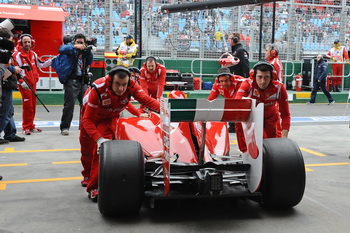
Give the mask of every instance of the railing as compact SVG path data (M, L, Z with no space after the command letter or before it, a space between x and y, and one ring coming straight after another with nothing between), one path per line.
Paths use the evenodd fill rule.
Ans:
M345 64L349 64L346 62L326 62L326 63L331 65L334 64L341 64L343 65L342 70L343 74L341 76L337 76L332 74L329 76L334 77L342 77L341 91L344 91L344 82L345 78L349 78L350 76L350 71L349 69L349 73L345 75L344 73L345 69ZM315 62L313 58L311 61L311 77L310 86L313 87L314 78L314 74ZM327 70L330 71L332 71L332 68L331 68Z
M39 70L43 73L49 74L49 90L51 93L52 89L51 81L52 79L52 74L57 73L55 72L54 72L51 66L51 65L47 68L49 69L48 71L42 70L40 67ZM43 55L39 58L45 60L46 60L46 58L52 59L52 58L56 56L50 55Z
M202 80L203 72L203 61L218 61L218 59L212 59L196 58L198 59L193 59L191 63L191 74L192 72L194 76L199 76ZM201 62L200 63L199 67L200 73L198 73L194 72L194 66L195 68L194 63L197 61ZM204 74L207 75L215 75L216 77L217 73L216 73L214 74ZM197 65L196 67L198 67Z
M289 77L293 77L295 74L295 62L291 61L290 61L285 60L281 62L284 64L285 64L284 74L284 78L283 82L286 87L287 85L287 80ZM291 72L289 75L287 72L288 64L291 64L292 65Z

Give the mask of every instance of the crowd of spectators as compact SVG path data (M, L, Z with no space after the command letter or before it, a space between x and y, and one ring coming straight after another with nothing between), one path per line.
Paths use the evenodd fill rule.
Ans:
M211 10L187 12L172 14L163 14L159 7L167 1L143 1L142 9L143 31L144 42L151 38L158 43L160 48L167 49L180 49L199 48L201 41L206 50L223 51L227 45L228 34L233 31L233 10L229 8ZM288 36L294 36L293 42L300 42L304 51L315 51L328 49L335 38L350 44L350 8L347 9L346 29L346 38L340 38L341 12L341 0L296 0L294 12L297 25L295 35L289 35L290 8L288 3L278 3L275 30L275 40L282 51L286 51L288 46ZM64 25L64 34L69 35L74 35L78 33L82 33L98 39L98 45L103 47L105 40L105 30L106 16L104 0L88 0L84 1L68 0L41 0L39 4L44 5L61 7L69 14ZM134 23L134 5L132 0L113 0L112 7L112 17L113 47L118 46L126 34L131 34ZM244 37L242 42L248 47L252 46L253 51L258 51L258 38L260 27L260 14L259 7L253 10L243 6L240 13L240 24L239 28ZM263 38L263 44L271 43L272 33L272 4L268 4L264 9L263 28L262 34ZM32 4L27 0L0 0L0 2L14 4ZM346 5L350 6L350 0L346 0ZM254 38L251 40L245 40L245 38ZM313 4L323 4L317 6Z

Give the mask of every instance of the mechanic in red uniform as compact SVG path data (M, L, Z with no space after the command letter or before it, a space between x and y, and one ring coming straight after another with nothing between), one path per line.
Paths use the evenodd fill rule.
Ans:
M339 87L340 87L342 83L343 71L343 64L336 64L337 62L341 63L346 61L349 65L350 63L348 53L345 46L341 46L340 42L337 38L334 42L334 47L330 49L325 57L331 58L333 63L335 64L332 64L332 76L333 91L338 92L340 92Z
M20 74L21 78L24 78L27 82L27 83L22 79L18 79L19 84L19 90L22 96L22 102L23 106L22 115L22 126L23 134L28 135L34 132L41 132L42 130L35 127L34 121L36 110L36 97L34 92L36 92L36 84L39 80L38 68L44 68L50 66L52 61L51 58L45 61L41 61L36 53L32 49L34 46L34 41L33 37L29 34L23 34L18 41L16 48L16 52L13 53L13 58L15 66L29 66L29 69L23 69Z
M92 155L91 167L87 189L88 195L93 201L97 201L98 189L98 180L99 158L98 152L100 147L103 142L114 139L117 119L119 118L120 112L124 110L128 104L131 96L133 96L137 101L151 109L159 111L160 107L160 103L156 100L148 96L137 83L136 81L130 79L130 71L126 68L121 66L111 70L108 75L99 79L94 82L92 87L87 91L83 99L83 111L81 123L81 127L86 133L83 132L80 139L82 155L82 163L85 171L83 171L87 178L89 155Z
M265 58L269 63L273 65L275 72L276 70L277 76L277 81L280 81L282 84L284 79L283 76L283 67L282 63L279 58L278 54L278 50L271 44L267 44L265 50Z
M283 66L278 56L278 51L274 46L273 44L268 44L267 46L266 44L265 54L265 58L268 62L274 66L274 71L273 79L283 83L284 78L283 71ZM278 134L277 136L279 137L283 136L281 134L282 127L281 129L281 124L277 124ZM279 121L281 122L281 117Z
M79 140L81 145L85 145L81 147L81 161L83 168L82 172L81 172L83 176L83 180L81 181L81 185L85 187L87 186L90 180L90 176L93 153L91 153L95 151L94 146L95 148L95 142L91 139L86 131L82 126L80 129L80 135ZM125 107L125 109L135 116L140 117L145 117L145 118L149 117L149 114L144 112L140 109L137 109L130 101ZM81 114L82 116L85 110L85 107L83 106L81 110ZM88 92L91 90L91 86L87 91Z
M161 64L157 63L155 58L151 56L147 57L145 62L142 67L140 71L141 73L139 78L140 84L143 90L150 96L154 98L159 100L162 96L165 84L166 78L166 68Z
M81 160L83 167L82 176L83 174L83 179L80 184L84 187L88 186L91 168L91 164L92 160L91 151L93 151L93 147L95 144L95 142L91 140L84 128L80 128L80 135L79 139L81 144L85 144L85 146L81 148ZM130 101L125 108L128 111L135 116L139 117L143 117L145 118L149 117L149 114L145 112L141 109L137 109L131 102L133 98L132 96L130 100ZM140 73L140 70L137 68L132 66L128 66L130 67L127 67L131 74L130 78L137 81ZM84 110L84 106L83 105L81 115L83 115ZM91 86L87 91L88 93L91 89ZM87 141L90 140L90 142Z
M264 62L258 62L253 68L254 72L251 73L251 77L243 82L240 87L236 95L236 99L241 99L244 97L248 97L257 100L257 104L262 103L264 104L264 138L274 138L278 137L278 129L276 125L280 123L279 120L279 114L282 120L282 129L281 136L287 138L290 127L290 113L288 99L288 95L285 86L281 82L273 80L273 73L274 67L270 63Z
M234 99L241 83L245 80L245 78L241 76L237 75L232 75L229 68L227 67L223 67L218 70L218 74L216 78L210 93L207 99L210 101L216 99L219 95L219 94L225 98L230 99ZM241 152L246 152L247 150L244 139L244 136L242 127L241 123L237 122L234 125L236 133L238 144L238 146Z

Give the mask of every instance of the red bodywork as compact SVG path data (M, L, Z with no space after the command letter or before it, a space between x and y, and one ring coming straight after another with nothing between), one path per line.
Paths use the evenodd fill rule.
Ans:
M116 140L132 140L141 143L144 153L147 157L154 158L158 157L163 150L163 143L161 134L160 119L159 115L155 113L152 113L150 118L140 118L136 117L126 118L120 118L117 123L116 136ZM200 141L202 136L202 123L198 122L175 122L171 124L170 149L171 147L170 156L178 155L178 161L189 163L198 163L197 150L196 145L201 145ZM212 157L209 155L228 155L230 147L229 140L229 136L226 122L207 122L206 129L205 160L205 162L212 161Z

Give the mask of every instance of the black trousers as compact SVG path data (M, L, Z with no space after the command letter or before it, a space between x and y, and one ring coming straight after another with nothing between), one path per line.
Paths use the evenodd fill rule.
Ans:
M65 129L69 129L73 118L74 108L74 107L76 100L78 100L81 106L82 102L82 99L84 94L87 89L87 85L86 84L82 84L81 78L76 78L78 79L68 79L68 80L64 85L64 104L63 113L61 119L60 130Z
M326 88L326 81L323 81L319 82L316 80L315 79L314 84L313 90L311 96L310 103L315 103L316 99L317 92L319 88L320 87L325 95L327 96L329 102L332 102L333 100L332 96L331 95L327 89Z

